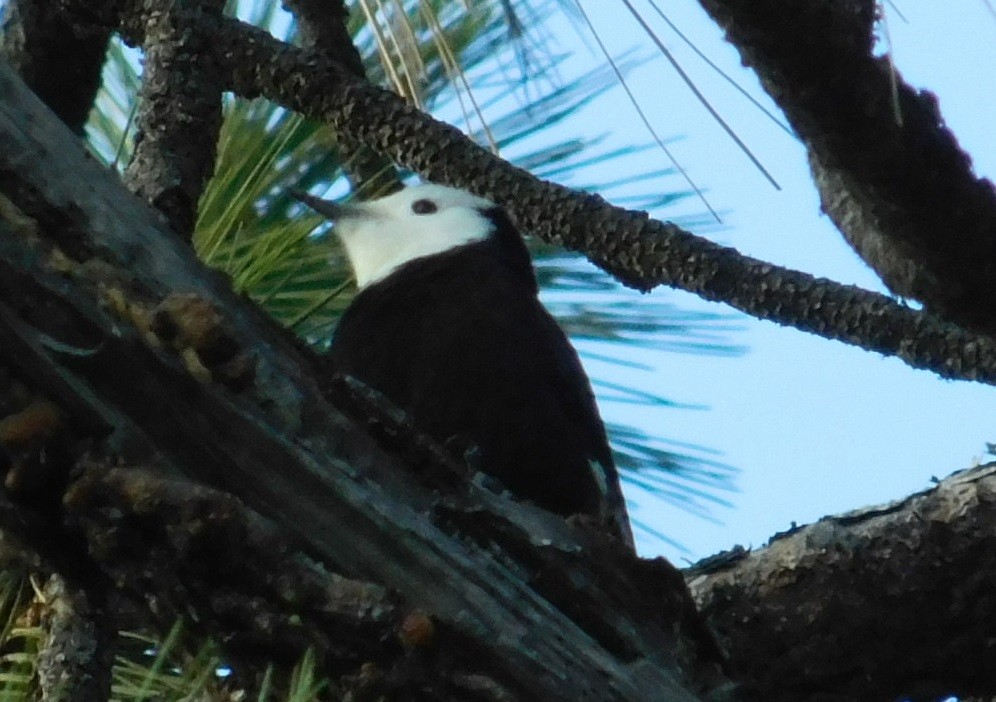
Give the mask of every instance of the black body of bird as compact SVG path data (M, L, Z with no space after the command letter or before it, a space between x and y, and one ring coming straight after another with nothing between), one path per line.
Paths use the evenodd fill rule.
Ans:
M336 227L356 272L361 289L343 315L334 334L329 356L335 372L350 375L380 392L410 415L416 427L442 443L467 440L477 447L475 467L495 477L515 495L560 515L589 514L631 546L632 537L613 459L591 388L576 352L561 329L537 298L538 286L526 245L504 212L490 202L458 190L426 184L409 188L384 199L358 205L335 206Z

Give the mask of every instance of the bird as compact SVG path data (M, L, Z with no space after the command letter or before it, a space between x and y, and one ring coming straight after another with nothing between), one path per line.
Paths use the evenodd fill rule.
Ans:
M353 270L358 292L337 322L327 357L335 374L351 376L380 393L408 414L416 428L444 446L473 446L473 468L493 477L515 497L565 517L578 515L633 548L633 536L611 449L589 380L566 334L538 299L539 287L527 246L506 212L492 201L457 188L423 182L378 199L342 204L295 192L297 198L334 222L332 227Z

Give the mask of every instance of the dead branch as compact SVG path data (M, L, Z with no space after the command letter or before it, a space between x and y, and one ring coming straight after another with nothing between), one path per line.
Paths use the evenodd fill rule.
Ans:
M992 696L996 688L996 609L993 594L996 590L996 463L954 474L930 490L890 504L832 517L778 536L762 549L730 558L727 563L688 570L686 577L701 609L725 646L750 698L772 702L890 699L936 700L953 695Z

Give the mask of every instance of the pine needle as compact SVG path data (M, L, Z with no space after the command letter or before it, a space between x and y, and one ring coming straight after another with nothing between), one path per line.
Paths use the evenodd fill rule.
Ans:
M735 80L700 50L677 26L663 11L656 0L647 0L651 6L674 33L709 67L720 76L739 93L781 129L794 138L795 134L790 127L769 110L755 98Z
M642 16L636 10L630 0L621 0L634 18L641 26L682 80L717 123L727 134L747 157L750 161L776 190L781 190L781 186L750 149L716 110L687 74Z

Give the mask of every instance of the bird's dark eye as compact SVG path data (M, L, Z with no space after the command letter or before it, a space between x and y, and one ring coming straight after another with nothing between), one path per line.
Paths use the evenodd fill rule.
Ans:
M435 202L429 199L420 199L413 202L411 208L414 213L419 215L430 214L436 212L438 208Z

